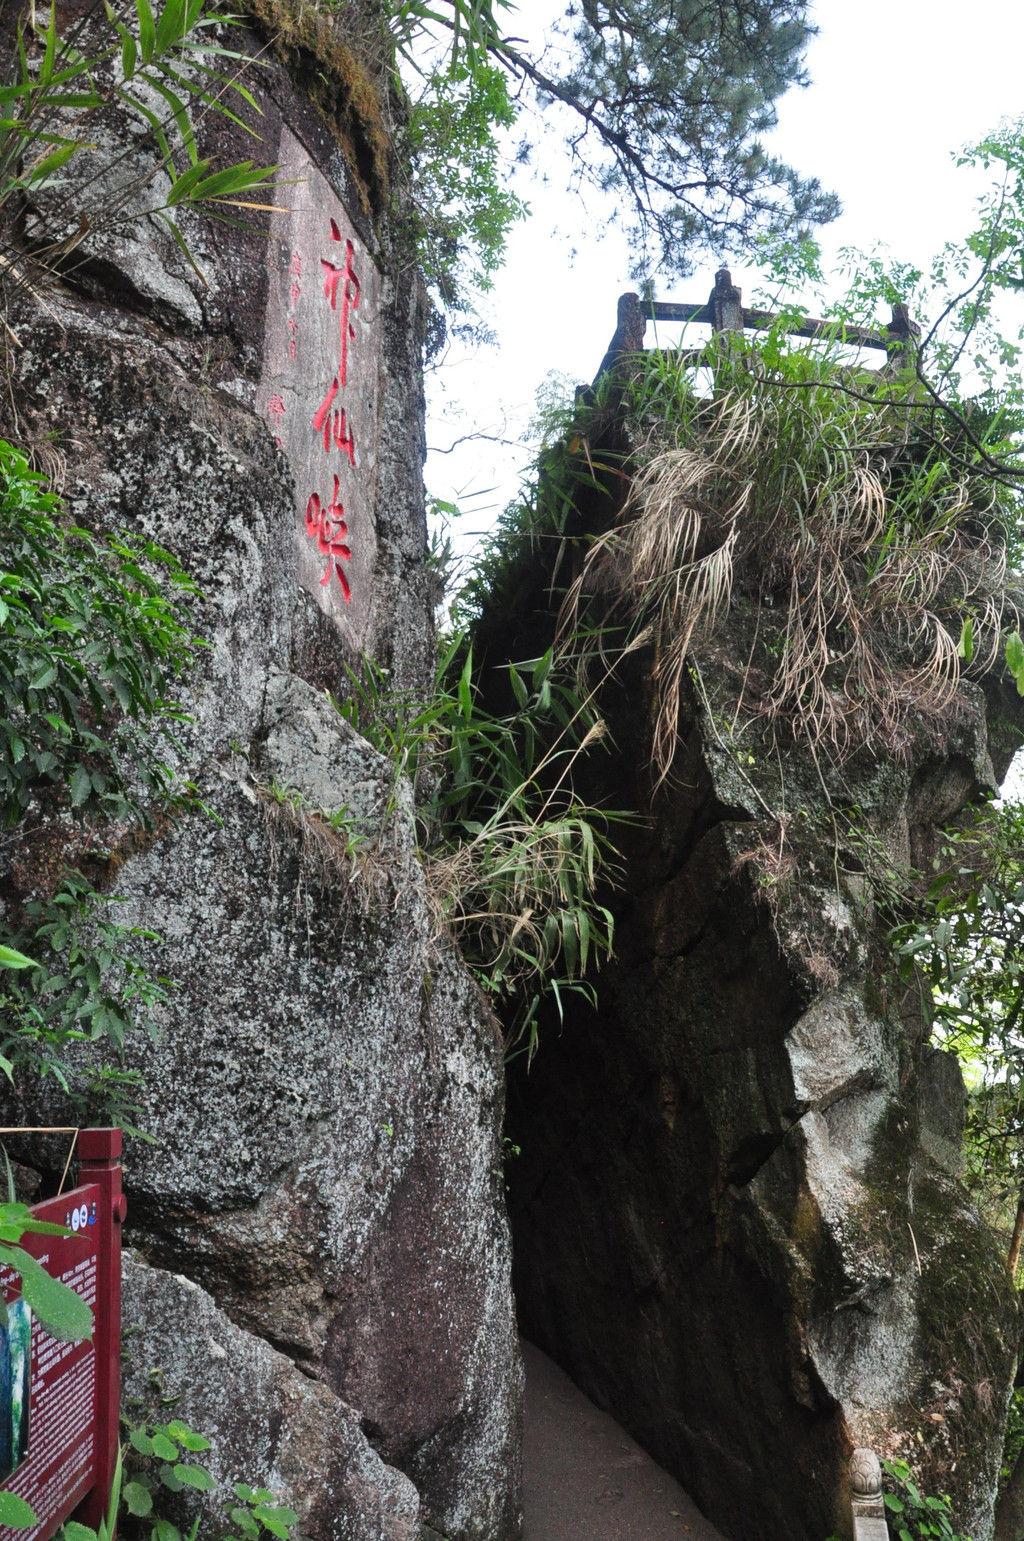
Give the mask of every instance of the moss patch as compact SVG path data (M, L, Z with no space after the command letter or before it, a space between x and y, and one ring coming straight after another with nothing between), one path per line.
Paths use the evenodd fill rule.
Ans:
M318 12L296 0L247 0L246 9L289 73L297 88L316 105L326 120L344 152L367 214L380 215L385 208L389 181L390 138L381 109L379 93L367 71L350 48L336 36L330 24Z

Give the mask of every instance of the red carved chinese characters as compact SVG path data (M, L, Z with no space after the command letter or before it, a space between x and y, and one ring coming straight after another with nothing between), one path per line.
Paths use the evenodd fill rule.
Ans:
M321 258L321 266L325 275L324 294L329 300L332 310L337 310L339 288L341 293L340 336L340 382L343 387L347 384L347 358L349 341L355 339L354 325L350 315L359 305L361 286L353 268L354 250L353 241L346 240L346 261L343 268ZM338 241L342 240L336 224L332 219L332 239Z
M281 447L282 441L279 435L281 417L285 415L286 409L283 399L279 393L274 393L267 404L267 414L272 420L275 433L275 442Z
M299 281L302 273L302 258L298 252L293 252L288 272L292 280L289 291L289 313L287 323L287 328L289 335L289 356L292 360L296 359L297 352L298 322L295 313L297 303L301 293L301 286Z
M333 571L340 582L346 604L351 600L351 587L341 564L351 560L351 551L345 540L347 528L344 516L344 507L340 500L340 487L338 475L333 475L334 491L332 502L324 506L318 494L313 492L307 503L305 522L307 534L317 539L319 549L328 559L327 569L321 581L322 586L328 585Z
M336 447L346 453L351 466L355 467L354 439L347 427L345 408L335 409L332 414L330 409L339 388L337 375L312 420L313 431L323 432L323 445L325 453L329 453L332 440Z
M354 266L355 251L352 240L345 240L345 263L341 266L321 257L324 280L323 293L333 311L340 311L340 340L338 368L311 420L312 431L322 438L324 455L338 452L345 456L351 470L356 468L355 440L339 395L346 388L349 345L356 337L353 315L360 303L361 285ZM351 550L346 540L348 533L344 508L340 495L340 478L335 472L333 500L324 504L318 492L313 492L308 500L305 519L306 533L317 539L319 551L329 559L321 585L328 585L333 572L338 577L346 604L351 601L351 585L341 563L351 561ZM340 243L343 239L336 222L331 219L331 241Z

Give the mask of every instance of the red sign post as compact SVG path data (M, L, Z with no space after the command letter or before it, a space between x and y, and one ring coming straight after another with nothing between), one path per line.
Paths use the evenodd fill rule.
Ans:
M0 1541L45 1541L71 1516L94 1529L107 1512L119 1445L121 1229L125 1214L120 1161L122 1137L120 1129L89 1129L78 1133L79 1187L32 1207L35 1218L68 1227L67 1237L26 1233L20 1243L50 1274L80 1294L94 1312L92 1340L69 1344L52 1338L32 1317L20 1295L20 1280L8 1269L0 1269L0 1285L8 1307L8 1328L0 1334L0 1485L28 1501L37 1522L27 1529L0 1528Z

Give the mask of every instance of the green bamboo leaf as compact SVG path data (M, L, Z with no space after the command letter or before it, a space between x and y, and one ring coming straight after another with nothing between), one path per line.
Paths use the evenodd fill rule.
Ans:
M973 617L967 616L963 622L957 650L958 654L966 663L970 663L973 657L974 650L973 627Z
M0 1243L0 1256L21 1276L23 1297L46 1332L60 1341L77 1342L90 1336L93 1328L92 1311L81 1296L53 1277L32 1257L20 1247Z
M138 57L138 51L135 38L122 25L118 29L122 37L122 71L125 81L130 80L135 73Z
M172 216L162 211L156 211L158 216L167 227L176 243L188 262L204 285L208 283L195 261L182 233L178 227Z
M139 36L140 50L143 63L147 65L152 62L156 40L156 29L152 11L148 0L136 0L136 10L139 27Z
M1018 631L1014 630L1007 639L1005 649L1006 663L1017 684L1019 694L1024 695L1024 644Z
M219 197L265 185L272 180L277 166L257 168L250 162L242 162L207 177L196 186L192 195L194 201Z
M170 108L183 144L193 165L198 159L198 153L196 149L194 131L185 101L163 81L150 77L149 85L162 96Z
M157 25L155 43L155 55L162 55L182 39L185 30L186 10L185 0L167 0Z
M26 185L35 188L39 187L58 170L62 167L82 148L96 148L92 145L87 145L83 142L76 142L62 146L35 164L28 174L26 180ZM56 670L49 677L55 677ZM42 688L33 684L32 688Z
M25 1499L9 1491L0 1491L0 1525L16 1529L28 1528L36 1524L36 1515Z
M205 174L210 165L210 160L199 160L180 176L173 181L171 189L167 199L167 205L172 206L178 203L184 198L190 196L196 185Z
M509 664L510 679L517 702L521 709L525 709L528 701L528 694L526 686L514 664Z
M53 70L57 41L56 8L55 0L51 0L50 13L46 33L44 58L40 67L38 79L39 87L44 88L49 84L53 75Z

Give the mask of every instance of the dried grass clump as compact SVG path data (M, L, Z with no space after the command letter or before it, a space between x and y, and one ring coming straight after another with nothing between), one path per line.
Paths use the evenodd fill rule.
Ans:
M665 362L654 355L646 371L660 371L659 410L651 424L649 379L636 384L648 433L630 496L615 527L595 541L565 607L564 632L578 632L596 594L606 598L605 623L624 624L632 644L653 643L656 698L654 758L660 780L668 774L675 753L681 692L693 644L710 639L734 595L741 594L770 609L758 661L765 683L748 672L744 704L786 737L801 737L839 762L860 746L900 747L909 715L938 716L950 706L965 668L981 674L998 655L1005 607L1005 557L994 496L963 476L935 443L914 437L913 412L891 394L866 402L843 390L843 374L833 362L802 357L790 372L762 373L753 352L720 359L714 396L697 396L694 371L679 370L670 400L664 390Z

